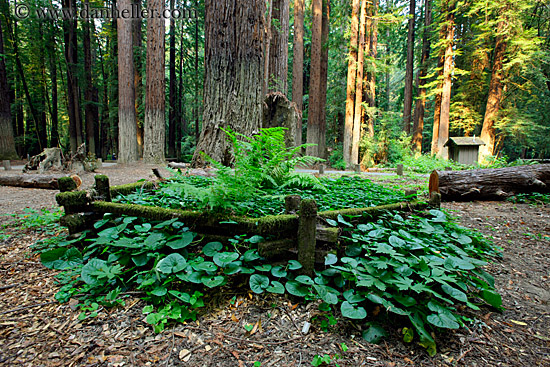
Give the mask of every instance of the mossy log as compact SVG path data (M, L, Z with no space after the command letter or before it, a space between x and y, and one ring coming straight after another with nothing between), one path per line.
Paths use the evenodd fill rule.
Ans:
M144 181L130 184L119 185L110 187L110 193L113 198L119 195L127 195L132 193L138 190L145 190L145 191L153 189L155 186L155 182Z
M405 211L422 210L428 207L428 203L423 201L415 200L410 202L403 202L378 206L363 208L353 208L319 212L318 215L323 218L329 218L327 219L337 220L338 215L357 217L349 219L354 223L360 222L362 221L361 217L365 217L368 219L373 219L390 211Z
M89 211L89 207L90 199L86 191L83 190L81 191L61 192L56 195L56 200L59 205L64 207L65 213L68 214Z
M519 193L528 193L533 192L550 193L550 164L540 164L538 165L517 166L492 169L484 169L457 171L433 171L430 176L429 185L429 192L440 192L442 200L468 201L473 200L502 200Z

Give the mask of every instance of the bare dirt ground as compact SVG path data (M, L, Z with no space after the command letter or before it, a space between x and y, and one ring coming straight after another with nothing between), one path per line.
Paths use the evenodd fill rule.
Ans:
M171 326L157 336L145 321L141 311L144 305L137 294L129 294L124 307L101 309L97 318L78 321L79 310L73 310L70 304L58 304L53 297L58 288L54 281L55 272L41 266L39 258L31 252L30 246L45 234L8 225L0 234L0 366L256 366L307 366L311 366L315 355L329 355L334 366L550 366L550 260L550 207L546 205L515 204L506 202L474 202L470 203L444 203L443 207L453 212L464 226L477 229L493 239L503 250L503 257L486 269L494 275L506 309L502 314L486 308L474 315L478 319L463 329L438 335L438 354L431 359L419 345L403 343L399 335L401 325L393 325L388 338L379 345L367 344L361 337L361 325L342 321L325 333L315 320L316 304L297 304L287 297L258 296L236 289L224 289L223 294L209 295L207 307L196 322ZM0 213L9 214L22 211L25 207L40 208L53 206L56 191L0 187ZM137 164L102 168L98 172L109 175L112 184L126 183L149 177L152 166ZM313 322L311 329L305 336L301 331L305 321ZM83 175L84 187L93 183L93 174ZM255 325L251 333L245 329L245 325Z

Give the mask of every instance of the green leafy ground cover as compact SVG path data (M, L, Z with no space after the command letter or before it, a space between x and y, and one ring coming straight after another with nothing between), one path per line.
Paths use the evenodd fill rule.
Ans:
M405 332L403 337L406 342L415 340L423 345L432 356L436 351L436 335L443 329L456 329L474 322L462 312L466 309L476 310L484 304L500 309L501 299L494 289L493 278L481 268L498 252L478 234L455 225L443 211L432 210L405 218L390 212L374 223L352 225L345 220L334 223L342 227L344 234L338 248L327 255L323 266L311 277L302 274L297 260L286 263L270 263L259 257L256 247L263 239L258 236L238 236L226 243L212 242L202 246L193 246L199 238L177 219L161 222L147 222L135 217L114 217L108 214L95 225L95 230L84 234L80 239L60 242L42 249L41 262L49 268L64 270L57 276L61 287L56 297L61 303L76 297L81 299L81 319L94 317L99 306L108 307L124 302L124 292L136 289L142 291L148 304L142 311L158 333L169 323L195 319L204 304L205 297L246 284L252 292L281 294L306 302L314 300L322 301L319 307L326 320L349 319L372 326L364 334L364 338L372 342L378 342L386 333L384 325L397 322Z
M257 217L268 215L284 214L284 198L288 195L299 195L304 199L315 199L320 211L376 206L404 201L408 199L403 192L374 183L370 180L355 176L345 176L343 177L330 177L318 179L321 187L285 187L258 189L256 193L225 204L225 209L229 209L238 215ZM161 183L159 189L152 192L143 191L139 190L129 195L116 197L115 201L122 203L128 203L176 209L186 209L199 210L204 209L210 200L207 196L215 194L209 189L216 184L216 178L178 175L172 179Z

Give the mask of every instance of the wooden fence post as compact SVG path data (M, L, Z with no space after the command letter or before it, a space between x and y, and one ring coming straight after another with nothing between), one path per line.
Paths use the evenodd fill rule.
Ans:
M100 200L108 202L111 202L111 196L110 189L109 180L108 176L104 175L97 175L93 178L95 178L95 189L97 193L99 201Z
M298 260L303 267L302 272L307 275L312 276L313 274L315 261L316 239L317 206L315 200L311 199L303 199L300 204L298 232Z
M325 166L324 164L320 164L319 167L319 175L323 175L325 172Z
M397 175L402 176L404 172L404 168L403 164L398 164L397 167Z
M285 213L288 214L294 214L299 210L301 201L301 197L298 195L289 195L285 197Z
M3 162L2 162L4 170L11 170L11 161L9 160L3 160Z

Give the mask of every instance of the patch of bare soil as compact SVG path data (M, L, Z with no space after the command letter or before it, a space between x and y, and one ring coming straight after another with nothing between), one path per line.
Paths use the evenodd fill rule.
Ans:
M78 321L79 310L72 309L70 304L58 304L53 297L58 288L54 280L55 272L41 266L39 258L30 251L30 246L44 234L8 226L0 236L0 365L14 366L253 366L257 361L263 366L310 366L316 355L329 355L334 366L550 366L550 315L549 296L550 210L548 206L490 202L447 203L443 206L454 211L463 225L480 230L503 248L503 257L486 269L495 276L497 287L503 296L505 311L501 314L486 308L474 315L478 318L465 329L438 335L438 354L431 359L419 345L403 343L399 333L401 325L394 321L388 338L379 345L367 344L361 337L362 325L341 321L325 333L316 319L317 308L315 303L299 304L287 297L260 296L246 292L247 284L241 289L225 287L220 294L208 296L206 306L196 322L171 326L158 335L154 334L141 311L144 305L136 293L128 294L124 306L111 309L100 308L98 317ZM119 170L100 170L111 177L111 183L125 183L148 177L151 167L137 166ZM36 190L20 189L28 193L25 201L0 206L0 210L19 210L29 203L35 204ZM313 322L308 334L301 333L305 322ZM5 188L0 187L0 198L4 199ZM48 192L44 197L53 198L55 192Z

